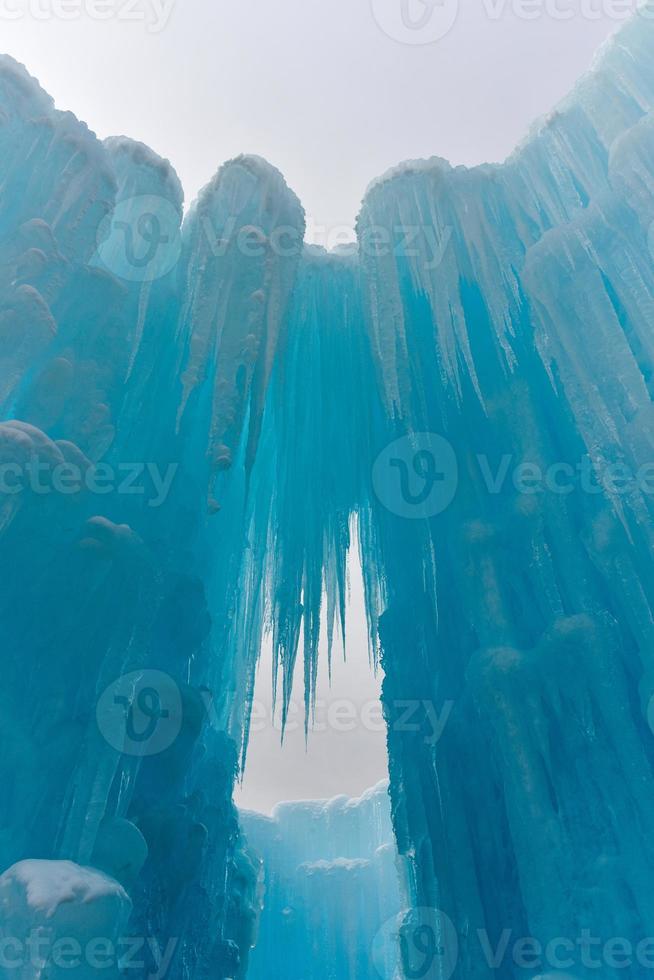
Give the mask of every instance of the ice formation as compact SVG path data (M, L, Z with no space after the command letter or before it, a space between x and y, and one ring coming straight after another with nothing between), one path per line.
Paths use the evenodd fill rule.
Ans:
M0 61L0 528L6 570L0 592L2 770L0 812L2 942L42 923L27 894L46 885L54 862L76 881L112 882L116 911L90 927L98 901L64 903L70 933L82 943L90 929L144 944L143 976L192 978L244 978L259 925L272 977L308 960L294 928L286 950L266 932L280 911L276 896L261 915L257 848L298 896L297 916L328 936L307 980L347 957L352 978L429 976L437 980L513 980L517 976L644 977L652 967L654 838L648 825L654 811L652 495L654 488L654 17L637 15L600 54L592 71L504 164L467 169L437 159L402 167L371 185L358 218L358 248L329 253L303 246L303 209L278 172L262 160L243 156L223 166L184 219L181 186L170 164L127 138L101 142L8 57ZM245 755L254 673L265 630L274 634L274 685L288 705L300 650L309 724L320 629L344 631L348 551L361 552L373 662L382 663L390 763L390 799L402 895L372 825L361 847L322 809L320 843L287 855L284 827L313 820L310 808L282 808L272 822L246 815L247 842L231 799L235 777ZM377 912L363 897L380 887L401 956L379 964L369 940ZM599 975L581 941L588 931L606 944L620 936L632 954L603 954ZM342 895L366 905L347 944L337 918ZM521 936L541 945L525 966L513 941ZM29 960L20 980L45 976Z
M18 863L0 876L0 937L3 972L10 976L27 977L43 975L62 978L72 971L77 978L97 975L98 970L117 978L120 970L118 945L127 926L132 907L126 892L119 883L94 869L81 867L69 861L24 860Z
M240 813L240 823L250 848L261 864L259 883L261 913L249 973L252 980L301 980L308 976L324 980L334 977L358 977L362 980L375 980L379 976L371 955L373 943L385 924L400 913L403 907L390 814L387 783L381 783L356 800L341 797L328 801L314 801L279 804L270 817L246 811Z

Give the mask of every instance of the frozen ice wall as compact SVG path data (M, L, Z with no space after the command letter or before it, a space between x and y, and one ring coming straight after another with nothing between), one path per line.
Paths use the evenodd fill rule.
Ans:
M262 910L248 976L253 980L318 980L346 977L356 980L374 980L379 976L371 954L376 935L401 912L402 904L397 854L391 825L387 783L381 783L356 800L340 797L330 801L284 803L275 808L271 818L244 810L239 817L250 849L260 862L259 891Z
M301 238L303 213L277 173L261 161L245 160L224 167L202 196L181 235L182 193L173 169L145 147L122 139L102 144L70 115L57 112L25 70L6 58L0 66L3 115L1 142L2 203L0 320L2 336L0 455L2 470L0 529L7 570L0 598L0 629L4 654L2 699L3 791L0 825L0 867L8 869L27 859L63 861L100 870L127 889L134 908L127 933L145 940L142 972L152 972L157 950L172 949L174 975L243 976L254 915L255 872L241 848L232 788L240 749L242 719L232 722L233 694L245 668L231 657L236 641L227 626L234 611L245 526L245 475L225 490L231 513L215 530L214 484L246 430L253 446L294 262L253 260L240 275L233 251L209 258L197 222L210 210L217 235L221 219L242 224L295 221ZM27 952L26 977L39 970Z
M418 246L409 256L402 244L363 256L363 283L388 416L395 419L393 457L406 476L406 494L380 475L380 499L371 503L370 527L381 594L379 633L390 735L391 785L400 851L415 857L415 905L439 908L458 933L457 978L519 975L511 946L493 967L478 936L489 935L494 950L504 930L546 944L563 937L575 977L590 976L594 970L578 944L586 928L599 938L626 937L633 951L652 931L651 875L652 733L650 729L652 593L652 416L651 391L653 318L652 183L653 22L636 20L601 55L593 73L503 166L466 171L436 161L390 175L369 190L359 221L360 237L377 227L419 229ZM452 708L437 744L425 708L422 733L399 731L398 698ZM433 228L445 246L432 262L426 244ZM625 964L601 961L602 976L616 977ZM424 450L437 458L438 474L425 469ZM630 976L642 976L642 966L632 959Z
M303 208L273 166L251 156L225 163L183 219L182 190L170 164L126 138L101 142L70 114L57 111L35 81L8 57L0 61L0 539L6 567L0 594L2 772L0 886L27 931L32 913L16 890L28 864L41 883L44 862L63 862L74 879L101 874L122 899L100 919L114 947L130 907L126 938L144 939L150 975L169 951L165 972L174 977L244 977L259 915L258 865L245 845L231 799L235 776L246 755L249 708L263 633L273 632L275 689L285 707L295 678L305 686L309 725L320 629L344 631L348 549L361 549L372 657L384 665L392 821L412 911L399 924L403 965L384 964L382 973L414 975L416 949L434 978L513 980L521 975L510 946L495 964L487 956L503 935L575 942L585 931L638 944L654 933L652 729L652 403L654 299L654 17L638 16L602 51L592 72L504 164L466 170L437 159L405 165L372 184L361 207L358 247L330 253L304 246ZM344 851L341 833L330 824L313 854L288 856L287 869L309 864L296 883L298 921L333 911L336 891L381 880L374 855ZM366 907L346 945L365 977L372 924ZM278 829L262 821L262 849L273 867ZM580 980L594 971L577 956L566 970ZM642 976L602 961L602 977ZM72 909L70 924L87 937L88 918ZM7 918L1 939L15 938L16 920ZM29 961L24 980L41 969Z

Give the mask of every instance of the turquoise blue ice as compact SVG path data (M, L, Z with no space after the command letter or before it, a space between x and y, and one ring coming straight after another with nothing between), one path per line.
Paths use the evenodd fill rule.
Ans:
M4 563L1 596L0 976L28 980L98 976L292 980L589 978L641 980L654 972L654 9L648 6L599 53L594 69L504 164L467 169L436 159L405 164L370 185L357 222L358 245L331 253L304 244L304 211L278 170L256 157L227 162L185 214L181 186L170 164L127 138L101 142L7 56L0 63L0 534ZM321 629L330 641L346 631L347 557L361 552L372 662L383 669L391 784L357 802L297 805L273 819L238 814L231 795L246 749L255 671L265 632L274 634L274 683L283 712L303 684L310 726ZM297 851L288 846L287 820L297 828ZM353 811L372 821L364 840Z

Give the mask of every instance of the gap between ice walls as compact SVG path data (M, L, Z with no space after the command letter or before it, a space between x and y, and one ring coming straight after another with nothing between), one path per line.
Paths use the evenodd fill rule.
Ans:
M345 630L346 560L356 514L373 660L383 665L392 819L405 881L407 914L393 926L401 956L389 976L420 975L432 939L430 976L480 980L565 972L578 979L596 975L584 936L600 937L601 976L640 976L654 922L652 672L654 581L652 553L654 306L654 19L638 15L601 53L593 70L504 164L466 170L435 160L403 166L370 186L358 220L358 247L331 254L303 246L304 212L276 169L247 156L224 165L182 222L182 189L170 164L126 138L100 142L9 57L0 62L0 459L0 531L6 568L0 593L2 770L0 837L0 935L28 977L41 975L38 956L46 952L49 978L71 973L53 957L56 939L105 940L105 967L159 977L244 977L259 914L258 865L240 829L231 790L247 746L248 712L263 631L273 630L275 677L283 706L289 702L301 637L308 717L315 684L319 630ZM616 936L631 947L627 968L605 949ZM541 949L526 962L518 939ZM36 960L27 940L46 936ZM77 975L96 974L85 959Z

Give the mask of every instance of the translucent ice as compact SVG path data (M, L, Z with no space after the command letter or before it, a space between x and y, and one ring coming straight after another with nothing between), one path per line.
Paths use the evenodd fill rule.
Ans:
M118 941L131 913L131 903L123 888L114 880L93 869L81 867L69 861L26 860L16 864L0 876L0 941L3 950L0 974L4 977L18 977L22 980L30 980L45 976L60 978L72 973L77 978L96 976L99 969L105 970L105 976L118 977L120 952Z
M402 906L396 852L391 825L387 783L382 783L354 801L343 797L328 801L286 803L276 807L271 818L248 812L241 813L241 823L250 847L261 862L260 889L262 912L249 972L251 980L300 980L309 976L317 979L346 976L355 980L373 980L377 975L371 956L373 942L385 923L398 914Z
M245 977L261 911L259 864L248 846L285 869L262 915L255 960L274 947L265 917L284 915L287 885L295 897L291 965L324 977L320 948L307 958L305 926L329 930L328 957L336 976L369 976L381 913L409 946L412 934L452 954L456 980L515 980L514 945L488 959L503 934L547 945L561 938L579 953L584 932L631 943L635 980L645 968L634 957L653 931L654 691L653 459L654 313L654 17L640 15L601 51L591 72L503 164L466 169L435 159L403 165L371 184L361 207L357 247L330 254L305 245L303 208L276 169L252 156L226 163L183 218L182 189L171 165L130 139L98 140L9 57L0 62L0 539L6 567L0 597L2 780L0 862L10 938L34 916L14 867L39 858L109 876L134 907L123 938L150 940L144 973L157 973L157 951L171 951L166 970L174 977ZM320 630L346 632L347 553L355 545L362 555L372 664L382 663L389 750L391 819L400 862L389 848L389 823L371 803L282 807L272 821L247 815L247 846L231 798L245 754L255 672L265 631L274 635L274 682L287 712L301 653L308 726L315 689ZM337 919L342 891L353 908L354 936ZM595 974L579 954L565 970L582 980ZM605 956L600 969L606 980L628 975ZM555 968L544 953L530 972L547 976ZM398 906L397 867L410 909Z

